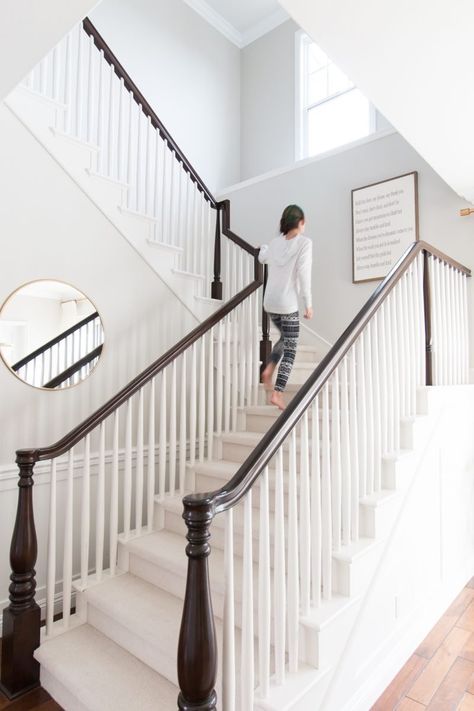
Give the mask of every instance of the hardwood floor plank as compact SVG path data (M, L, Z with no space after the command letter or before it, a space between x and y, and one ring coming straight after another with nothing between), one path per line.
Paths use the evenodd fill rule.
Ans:
M442 682L428 707L428 711L455 711L464 695L467 688L474 674L474 663L462 658L458 658L452 666Z
M455 626L474 632L474 602L472 602L466 609L457 622Z
M459 616L455 615L444 615L438 622L417 649L415 653L420 656L431 659L449 633L453 628L458 620Z
M458 707L457 711L474 711L474 695L470 694L471 693L466 692L463 697Z
M423 705L407 697L405 697L400 703L400 704L396 706L396 711L425 711L426 707Z
M4 708L8 711L31 711L38 708L42 704L50 700L51 698L47 692L43 688L38 688L23 696L15 700L8 702Z
M471 603L474 601L474 588L469 588L465 587L461 592L455 599L447 610L445 614L449 616L456 616L460 617Z
M470 661L474 662L474 633L472 633L461 651L459 655L460 656Z
M474 576L469 582L466 587L470 588L474 588Z
M387 711L395 708L405 695L408 690L427 664L427 660L424 657L414 654L400 671L390 685L383 694L373 706L371 711Z
M470 636L469 631L455 626L449 633L446 638L411 687L407 692L407 696L420 703L428 706L448 672L455 662L460 652L463 648Z

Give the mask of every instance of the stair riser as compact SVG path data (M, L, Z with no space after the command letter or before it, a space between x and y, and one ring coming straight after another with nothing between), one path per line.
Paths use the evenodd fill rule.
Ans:
M144 639L125 627L117 620L111 617L93 605L89 603L87 607L87 621L107 637L159 673L174 684L177 684L176 657L176 645L165 645L163 640L157 639L155 644L148 640Z
M359 555L350 562L346 560L342 560L334 556L333 559L333 592L348 597L360 594L365 589L368 580L370 580L375 570L379 557L379 550L380 546L374 545L369 548L361 555Z
M48 672L43 665L41 666L40 675L40 682L42 687L47 691L60 707L69 711L91 711L88 707L83 705L74 694L71 694L67 688L53 675Z
M384 539L387 537L394 523L397 512L397 497L394 496L388 501L376 506L368 505L361 503L359 508L360 522L359 530L362 537Z
M270 414L248 414L243 416L242 425L240 429L250 432L266 433L276 421L280 413L275 407L275 413ZM309 414L309 421L312 422L311 411ZM320 412L320 424L322 420L322 415Z
M231 442L222 442L222 458L231 461L240 463L244 463L246 460L254 450L254 446L241 443ZM287 471L289 467L289 455L288 448L286 445L283 454L283 466ZM296 468L297 472L300 472L300 452L299 447L297 447L296 458ZM274 468L274 459L270 463L270 467Z

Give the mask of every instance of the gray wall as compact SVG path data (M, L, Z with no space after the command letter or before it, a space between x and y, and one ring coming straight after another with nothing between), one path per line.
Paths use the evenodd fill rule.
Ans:
M240 51L181 0L103 0L91 14L91 18L110 46L185 153L212 190L238 181L240 177Z
M295 35L299 28L295 21L289 20L242 50L241 67L241 181L278 168L291 165L295 161L296 97L296 50ZM391 125L376 111L376 130L381 131L387 129Z
M257 246L277 235L277 227L282 208L289 203L296 202L303 206L307 214L307 234L314 239L313 291L315 318L311 325L322 336L332 341L336 339L361 307L376 286L376 282L352 285L351 208L351 189L414 170L419 170L420 212L420 229L421 237L467 265L474 268L474 223L458 216L461 200L409 145L400 135L393 133L321 159L314 159L269 176L254 180L230 190L226 196L231 199L233 229Z

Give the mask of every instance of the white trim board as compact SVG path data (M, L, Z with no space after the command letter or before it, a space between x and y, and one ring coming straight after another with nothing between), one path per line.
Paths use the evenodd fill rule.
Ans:
M240 49L241 49L268 33L288 20L289 16L284 9L280 7L258 22L241 32L212 7L204 0L184 0L184 2L207 22L225 37Z

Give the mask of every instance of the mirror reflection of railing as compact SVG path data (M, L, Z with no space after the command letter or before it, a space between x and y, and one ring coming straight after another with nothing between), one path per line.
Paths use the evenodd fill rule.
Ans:
M59 387L63 388L78 383L86 377L94 367L101 353L103 341L103 329L99 314L95 312L46 343L16 363L12 367L19 377L30 385L52 389Z

